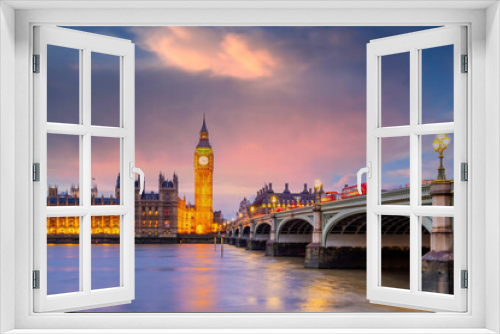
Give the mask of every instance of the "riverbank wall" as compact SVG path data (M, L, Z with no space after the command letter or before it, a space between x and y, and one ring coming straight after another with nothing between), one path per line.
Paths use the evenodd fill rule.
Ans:
M218 245L222 242L220 236L210 235L178 235L171 237L135 237L135 244L213 244L215 239ZM71 235L65 236L63 235L53 236L47 235L47 244L80 244L79 235ZM98 236L92 236L91 241L92 244L120 244L120 239L119 235L100 235ZM224 237L224 243L228 242Z

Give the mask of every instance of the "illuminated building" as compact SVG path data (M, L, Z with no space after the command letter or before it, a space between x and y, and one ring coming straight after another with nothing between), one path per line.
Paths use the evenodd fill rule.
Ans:
M196 147L194 154L195 186L195 206L196 210L195 219L196 229L195 227L196 234L203 234L213 232L217 229L214 223L213 210L213 179L214 155L209 140L209 135L204 116L202 126L200 133L199 141Z
M70 236L79 234L79 217L52 217L47 219L47 232L48 236ZM120 227L120 221L119 216L91 216L91 230L93 235L99 235L104 237L108 236L119 235ZM74 206L79 205L79 187L72 185L69 193L58 193L58 186L49 187L47 202L47 206ZM119 198L111 196L107 198L97 196L97 186L92 186L92 205L119 205Z
M204 117L199 140L194 153L195 187L195 206L184 199L179 198L179 178L174 172L172 180L168 180L161 172L158 177L158 192L154 192L139 194L139 181L135 181L135 235L140 238L157 237L161 238L175 237L179 234L201 234L217 232L224 219L220 211L213 213L213 153L208 138L208 132ZM56 217L47 219L47 234L52 237L67 237L79 234L79 217ZM92 237L110 237L119 235L120 229L120 221L119 216L92 216ZM69 192L58 193L58 186L48 188L47 206L72 206L79 205L79 186L72 185ZM115 195L110 197L98 196L98 190L96 185L92 185L92 205L120 205L120 175L118 175L115 187Z
M136 181L135 188L135 229L136 237L175 237L179 231L179 211L181 200L178 196L179 188L179 182L178 177L174 172L172 180L166 179L162 172L158 177L158 193L152 191L149 193L144 192L139 196L139 181ZM117 186L120 184L117 181Z
M194 233L194 206L183 199L178 199L178 191L179 187L178 176L174 173L172 180L167 180L161 172L158 177L158 192L143 193L139 196L139 182L135 181L135 237L174 237L179 233ZM79 235L79 217L55 217L47 219L47 234L54 236L64 236ZM92 216L92 236L97 237L107 237L120 234L120 223L119 216ZM58 193L58 187L49 187L47 202L47 206L72 206L79 205L79 192L77 186L72 186L70 192ZM115 188L115 195L110 197L98 196L97 185L92 187L92 205L120 205L120 176L118 175Z
M178 234L192 234L196 232L195 217L196 211L194 206L190 202L186 203L186 200L184 196L183 200L179 199L178 204Z
M255 208L255 213L256 215L273 213L273 210L279 211L286 210L297 207L313 205L315 198L315 194L312 188L308 188L307 183L304 184L303 192L297 193L292 193L289 189L289 184L285 182L285 190L281 193L275 193L272 187L272 183L269 183L259 190L257 191L257 195L254 201L251 205ZM240 205L238 214L246 215L250 206L248 201L245 198ZM324 192L321 187L320 193Z

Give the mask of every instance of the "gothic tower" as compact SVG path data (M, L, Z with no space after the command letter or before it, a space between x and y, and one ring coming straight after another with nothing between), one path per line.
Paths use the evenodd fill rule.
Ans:
M213 215L213 154L211 146L209 142L209 135L204 116L198 144L196 147L194 155L195 185L196 231L197 234L212 233Z

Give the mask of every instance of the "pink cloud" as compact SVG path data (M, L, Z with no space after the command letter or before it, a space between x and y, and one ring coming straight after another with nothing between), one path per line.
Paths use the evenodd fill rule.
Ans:
M171 66L189 72L202 72L207 71L214 76L221 76L232 77L246 80L272 77L279 65L279 58L262 43L250 38L246 35L217 31L200 27L164 27L148 30L134 29L139 38L138 46L155 54L160 61L159 66Z
M402 176L409 177L410 175L410 169L408 168L403 168L405 169L400 169L387 171L387 175L390 176Z

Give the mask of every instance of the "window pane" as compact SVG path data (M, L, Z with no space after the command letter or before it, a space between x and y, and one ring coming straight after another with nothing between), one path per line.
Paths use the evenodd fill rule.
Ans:
M120 205L120 199L120 138L92 137L91 144L92 149L91 153L92 197L92 205Z
M454 77L453 73L454 65L454 50L452 45L426 49L421 50L422 76L422 123L453 122L454 118Z
M47 122L53 122L79 124L80 119L80 98L79 93L80 87L79 78L80 50L57 46L47 45Z
M410 52L384 56L381 57L381 124L383 127L409 125L410 105L410 89L409 85L410 75Z
M381 139L381 180L382 204L388 204L409 205L409 200L410 165L410 156L409 158L410 146L409 137L391 137Z
M381 216L381 286L405 289L409 289L410 283L410 219L406 216Z
M451 133L449 134L425 135L421 136L422 168L422 205L445 206L454 206L454 135Z
M72 206L79 205L79 182L80 178L79 155L79 148L80 142L79 136L55 134L47 134L47 184L48 188L47 199L47 206Z
M120 57L94 52L92 52L91 60L92 94L91 106L92 110L91 115L92 125L109 126L120 127Z
M450 217L420 217L420 221L422 228L422 233L421 237L422 243L422 291L449 294L454 294L454 289L453 283L454 279L454 264L453 239L454 219Z
M92 256L91 263L92 268L91 287L93 289L111 288L120 286L120 216L92 216L92 243L91 252Z
M79 279L80 269L80 252L79 217L52 217L47 219L47 294L51 295L56 294L74 292L80 291L80 283Z

